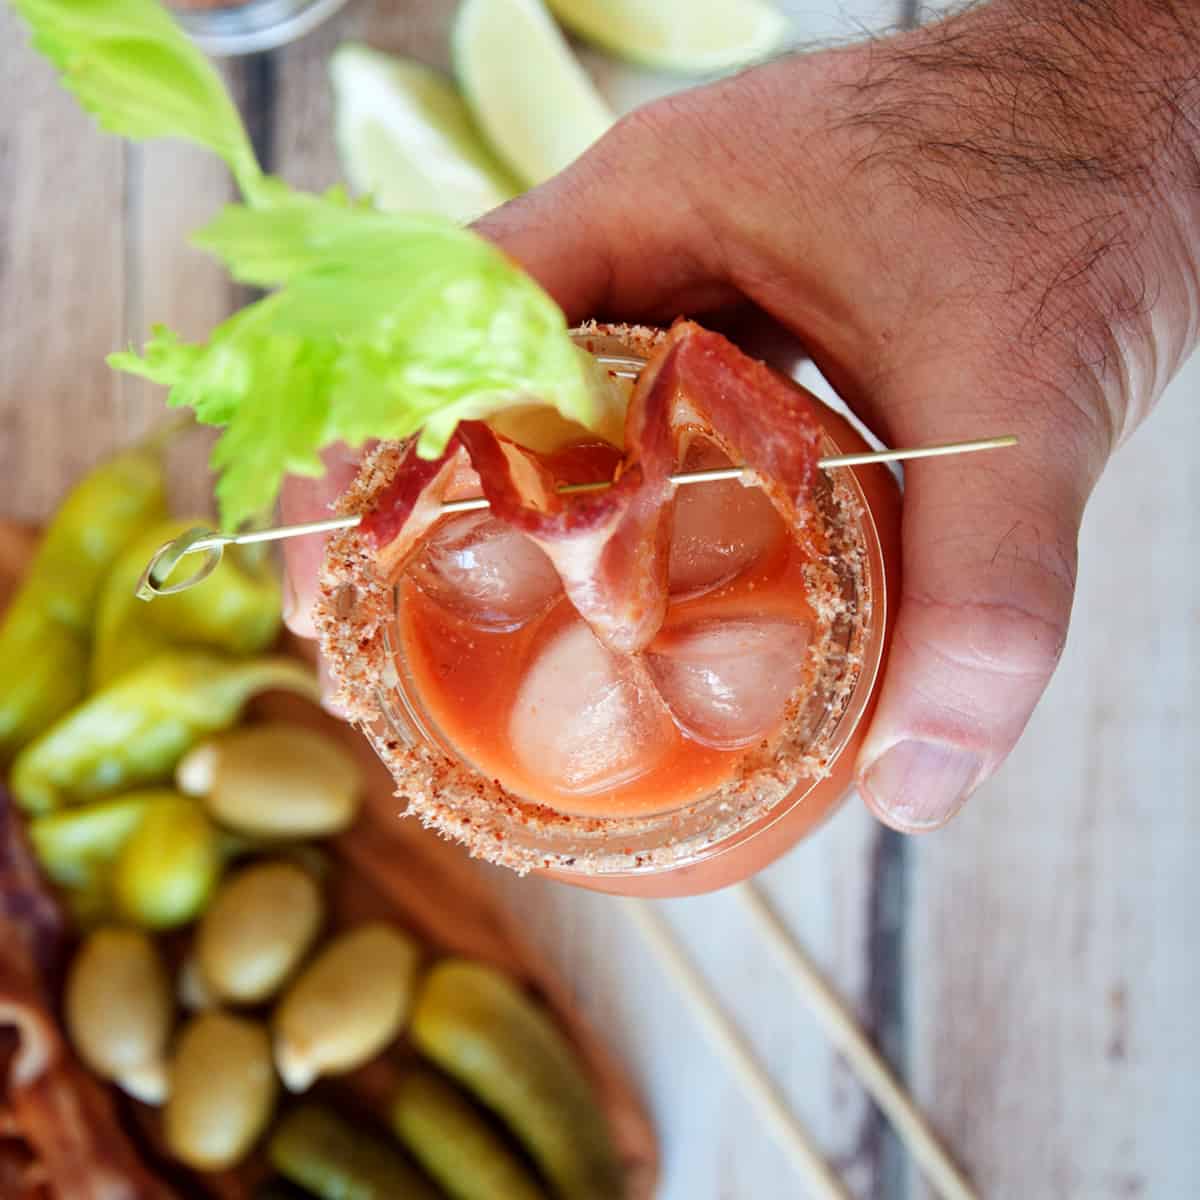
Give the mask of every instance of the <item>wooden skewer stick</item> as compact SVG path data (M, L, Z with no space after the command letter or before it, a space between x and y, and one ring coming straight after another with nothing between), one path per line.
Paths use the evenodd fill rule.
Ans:
M944 1149L912 1101L840 999L782 921L760 889L749 881L733 888L828 1037L849 1062L861 1083L888 1119L938 1195L947 1200L979 1200L975 1191Z
M140 599L148 600L186 590L208 577L220 561L224 548L229 545L246 545L355 528L362 519L360 514L228 535L202 528L191 529L160 548L151 559L138 582L136 593ZM1012 435L920 447L867 452L826 457L818 461L818 466L827 469L962 454L1015 446L1019 440ZM669 479L678 487L725 480L744 480L749 476L746 468L735 466L674 474ZM164 584L183 557L200 553L206 554L205 562L190 576L174 584ZM447 514L483 510L490 506L485 497L472 497L441 504L441 512ZM565 495L604 490L612 484L608 480L591 483L564 485L556 490Z
M813 1200L851 1200L851 1194L822 1156L809 1134L789 1107L785 1098L755 1056L744 1036L720 1006L708 985L698 973L667 924L648 902L638 900L626 900L627 909L660 960L676 979L720 1055L745 1087L782 1147L804 1179Z

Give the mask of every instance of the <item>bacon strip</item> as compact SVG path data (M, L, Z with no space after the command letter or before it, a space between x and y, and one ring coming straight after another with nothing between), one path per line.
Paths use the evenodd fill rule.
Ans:
M759 361L749 358L722 336L690 322L676 322L668 336L667 360L655 385L670 387L677 393L673 416L677 431L694 419L704 433L716 441L732 461L746 464L790 528L804 524L803 509L817 475L822 429L810 410L810 401L796 385Z
M471 469L460 435L456 431L442 456L433 460L422 459L416 453L415 440L406 446L404 458L391 481L381 495L379 503L364 523L374 544L379 548L379 567L386 575L396 571L439 517L442 502L456 495L478 494L479 479Z
M374 511L364 519L363 530L379 550L379 564L385 571L396 570L437 517L437 504L446 497L447 481L471 467L494 515L529 536L552 559L572 603L604 643L617 652L634 653L651 642L666 616L673 489L670 477L688 437L698 432L714 440L731 461L746 463L790 527L798 528L816 469L820 428L792 384L762 364L747 357L723 337L690 322L677 322L639 377L626 416L625 455L618 464L613 485L599 492L562 495L556 489L565 481L558 463L512 442L481 421L461 422L442 459L425 463L411 451Z

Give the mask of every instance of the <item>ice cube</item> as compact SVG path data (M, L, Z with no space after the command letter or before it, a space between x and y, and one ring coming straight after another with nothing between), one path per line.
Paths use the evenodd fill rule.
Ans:
M695 483L679 488L675 500L673 537L670 558L670 591L676 599L699 595L718 587L739 575L765 556L786 534L784 523L761 488L732 481Z
M593 794L629 782L645 774L660 761L676 738L669 716L640 662L613 652L601 644L585 623L575 620L549 639L522 679L511 714L509 730L514 758L526 772L566 793Z
M421 590L450 611L479 628L501 631L514 630L543 614L562 593L560 578L546 554L522 533L484 512L449 518L434 529L412 567L412 577Z
M645 654L647 668L682 732L696 741L718 749L742 748L770 735L782 720L788 699L801 683L810 633L805 623L739 617L724 619L709 618L661 633Z

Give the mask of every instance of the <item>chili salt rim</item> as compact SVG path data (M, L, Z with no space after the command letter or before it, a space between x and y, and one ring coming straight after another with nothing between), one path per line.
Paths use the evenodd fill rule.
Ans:
M672 837L668 830L654 845L635 852L602 848L645 835L655 819L572 816L523 799L433 744L407 741L392 724L383 690L399 684L389 632L395 617L395 582L377 576L374 550L357 527L333 535L325 553L313 615L321 645L338 688L336 699L347 717L362 729L397 783L397 799L426 826L465 845L471 855L525 873L542 867L591 875L660 869L693 859L765 818L805 782L816 782L830 772L829 758L837 730L861 675L864 639L870 622L869 595L860 606L845 651L835 649L832 638L837 618L849 615L830 579L814 580L816 593L827 599L818 609L822 631L808 652L824 669L791 699L780 731L771 745L743 751L737 774L703 798L668 815L680 829L699 814L707 816L702 834ZM858 529L863 509L854 490L838 477L829 482L835 513L826 523L837 541L830 553L851 571L863 596L866 549ZM393 478L404 457L405 443L380 443L364 457L358 474L335 507L343 515L367 513ZM587 323L573 333L589 351L588 337L618 340L631 355L647 359L666 334L646 326ZM819 696L832 718L822 724L823 735L814 742L805 703L811 693ZM521 842L553 833L554 847Z

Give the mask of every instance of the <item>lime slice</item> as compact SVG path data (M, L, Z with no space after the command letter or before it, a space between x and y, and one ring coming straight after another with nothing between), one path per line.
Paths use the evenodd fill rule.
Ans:
M466 0L460 7L453 33L453 53L457 76L477 121L501 157L527 184L538 184L567 166L609 128L614 118L540 0Z
M380 209L437 213L466 223L511 198L520 190L516 182L486 147L459 92L448 78L418 62L395 58L360 45L344 44L333 54L330 69L335 101L335 129L344 171L354 189L371 195Z
M789 25L784 15L764 0L547 0L550 8L570 31L621 57L649 66L691 73L705 73L729 69L763 57L780 47Z

